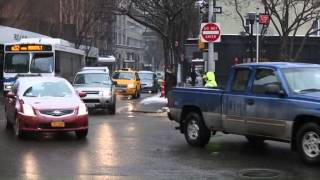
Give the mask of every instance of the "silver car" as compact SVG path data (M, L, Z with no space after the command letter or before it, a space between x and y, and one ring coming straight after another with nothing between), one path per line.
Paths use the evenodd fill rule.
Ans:
M111 115L116 113L116 102L115 83L112 81L108 72L106 72L95 70L85 70L87 71L82 71L77 73L74 80L73 84L75 89L79 92L84 92L88 95L82 99L89 109L108 109Z

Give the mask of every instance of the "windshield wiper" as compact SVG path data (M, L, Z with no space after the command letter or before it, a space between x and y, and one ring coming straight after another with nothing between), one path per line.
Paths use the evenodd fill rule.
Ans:
M320 89L314 88L309 88L311 89L306 89L300 90L297 92L320 92Z

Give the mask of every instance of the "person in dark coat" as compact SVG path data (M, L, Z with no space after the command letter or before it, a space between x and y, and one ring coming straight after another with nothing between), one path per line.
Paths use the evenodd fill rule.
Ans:
M196 68L192 67L190 76L191 78L191 85L194 86L195 86L196 82L196 79L197 75L195 71L195 69Z
M172 91L172 88L176 86L177 82L175 73L174 69L169 67L170 68L167 68L165 76L166 84L165 91L166 97L168 93L171 89Z

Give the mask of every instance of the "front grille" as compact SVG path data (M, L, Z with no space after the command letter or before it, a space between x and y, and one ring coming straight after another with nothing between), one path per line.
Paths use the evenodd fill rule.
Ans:
M83 102L86 103L100 103L100 100L96 99L83 99Z
M99 91L81 91L87 94L99 94Z
M122 88L126 88L128 86L125 84L119 84L115 87Z
M46 115L53 116L57 117L66 115L73 114L74 110L39 110L40 113Z

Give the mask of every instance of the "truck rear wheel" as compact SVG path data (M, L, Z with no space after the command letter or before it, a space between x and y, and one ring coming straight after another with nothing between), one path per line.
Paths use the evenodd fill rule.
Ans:
M192 112L186 116L186 119L184 125L184 133L186 140L188 143L190 145L194 147L203 147L208 144L209 140L210 140L211 134L210 130L205 126L201 117L198 113Z
M297 137L297 145L298 151L303 161L310 164L319 164L320 162L320 127L318 124L314 123L308 123L304 125L298 130Z

